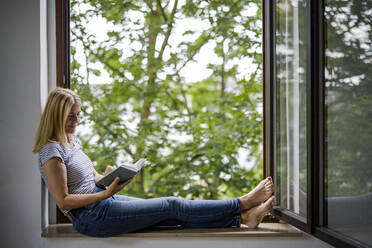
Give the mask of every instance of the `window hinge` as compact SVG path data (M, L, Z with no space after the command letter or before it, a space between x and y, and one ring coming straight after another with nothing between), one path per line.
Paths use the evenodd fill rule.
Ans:
M65 89L67 87L66 82L66 78L64 74L63 77L63 82L62 83L64 84L62 84Z

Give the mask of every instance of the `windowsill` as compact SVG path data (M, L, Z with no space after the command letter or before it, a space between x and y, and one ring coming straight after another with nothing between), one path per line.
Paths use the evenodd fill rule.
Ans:
M128 237L132 238L143 237L159 238L166 237L224 237L222 238L231 237L288 237L301 236L303 232L286 223L261 223L257 229L250 229L242 225L240 228L229 228L189 229L173 227L172 228L166 227L159 227L153 228L139 232L120 235L114 237ZM51 224L42 232L41 237L50 238L63 238L67 237L70 238L77 237L75 238L88 237L75 231L72 224Z

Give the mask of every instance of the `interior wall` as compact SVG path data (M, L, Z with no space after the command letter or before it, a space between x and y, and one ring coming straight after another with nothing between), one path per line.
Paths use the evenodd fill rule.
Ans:
M1 195L0 206L0 223L1 229L0 236L2 247L30 247L29 244L40 244L40 227L41 223L40 208L40 177L37 168L37 158L32 153L32 149L34 134L40 114L40 47L39 0L22 1L16 0L1 0L0 5L0 138L1 177L0 184Z
M0 145L1 173L0 188L2 197L0 201L0 243L2 247L11 248L25 247L29 248L88 247L92 248L129 246L134 248L149 247L157 248L176 247L272 247L328 247L325 243L309 236L305 235L301 237L265 238L192 238L112 238L104 239L82 238L67 239L57 238L41 238L42 219L41 210L41 181L39 173L37 156L32 151L35 131L38 124L42 103L45 99L46 83L51 84L50 79L56 77L45 72L53 73L53 68L48 71L47 65L51 66L50 59L50 54L46 55L46 40L45 27L49 25L40 15L46 7L47 0L0 0L0 7ZM49 48L54 46L50 43ZM53 0L48 0L48 4Z

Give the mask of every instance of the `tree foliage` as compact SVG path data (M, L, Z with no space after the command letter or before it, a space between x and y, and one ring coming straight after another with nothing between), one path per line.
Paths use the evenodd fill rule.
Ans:
M261 63L261 9L259 0L249 1L170 1L76 0L71 2L71 79L72 87L82 97L83 125L89 125L91 132L79 134L86 153L96 163L98 172L103 172L107 164L116 164L122 160L134 161L144 156L151 162L124 192L143 197L153 197L173 195L197 199L222 199L238 196L249 191L262 178L262 114L259 108L262 104ZM211 73L205 79L191 83L182 73L189 64L195 62L207 45L214 47L208 67ZM105 33L105 39L101 40L89 32L87 23L98 16L113 27ZM176 37L177 30L182 20L197 21L204 27L189 25L180 37ZM112 81L98 86L90 84L90 78L107 73ZM238 154L244 150L248 160L256 164L251 170L239 165ZM85 62L81 62L77 57L77 49L83 50ZM250 71L242 71L242 62L251 64ZM97 69L100 64L104 69Z

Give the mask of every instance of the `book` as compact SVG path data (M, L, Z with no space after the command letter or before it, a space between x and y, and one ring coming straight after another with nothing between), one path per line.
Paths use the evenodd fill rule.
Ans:
M138 173L139 173L143 166L149 162L146 159L142 158L137 161L137 162L133 164L127 163L121 165L106 175L97 182L97 185L103 187L109 186L114 180L116 177L120 177L119 184L120 184L126 181Z

